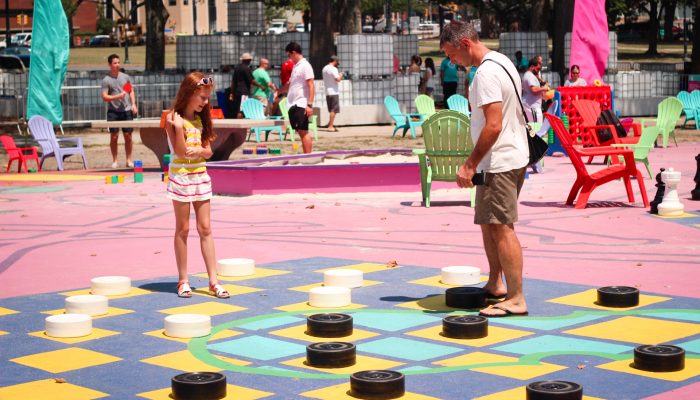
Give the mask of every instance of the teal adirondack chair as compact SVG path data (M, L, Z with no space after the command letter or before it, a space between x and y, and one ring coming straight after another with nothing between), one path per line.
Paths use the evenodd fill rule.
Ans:
M416 127L421 126L425 119L422 114L406 114L401 111L398 101L393 96L385 96L384 103L388 113L394 121L395 125L392 135L392 139L399 129L403 129L403 138L406 134L410 128L412 138L416 139Z
M265 120L269 118L264 115L264 107L259 100L252 98L248 98L242 105L242 109L245 119L256 120ZM255 134L256 142L260 143L260 133L261 131L265 132L265 141L268 140L269 133L275 131L279 133L281 142L283 139L283 133L282 126L271 125L269 126L260 126L251 128L248 137L248 141L253 133Z
M418 95L414 101L418 112L423 115L426 120L436 113L434 100L430 97L426 95L422 94Z
M611 144L615 147L625 147L633 150L635 161L642 162L645 166L651 179L653 179L652 171L648 159L649 152L653 149L655 141L659 134L659 128L656 126L648 126L643 128L641 136L637 144ZM624 157L620 156L619 158L621 163L624 163Z
M432 181L456 182L457 171L471 153L473 149L473 144L471 136L469 117L454 110L443 110L438 112L424 122L422 128L426 149L413 149L414 154L418 155L421 179L422 199L425 207L430 207L431 198L430 193ZM475 206L475 188L470 188L470 206Z
M683 105L683 114L685 114L685 120L683 124L683 128L690 121L695 121L696 129L700 129L700 123L698 120L698 115L700 112L700 104L696 105L695 100L691 94L686 91L682 91L677 94L678 101L679 99ZM700 91L693 91L696 92L700 94ZM700 97L697 98L700 100Z
M448 98L447 103L449 109L460 112L468 116L470 116L469 106L467 98L459 94L455 94Z
M658 104L657 118L653 119L641 119L642 127L647 126L647 123L654 122L658 129L658 134L662 136L662 144L665 149L668 145L668 140L669 136L673 137L674 142L677 146L675 135L675 127L680 117L683 110L683 103L675 97L668 97Z
M289 134L290 138L290 141L294 142L295 133L297 132L293 129L289 123L289 119L288 110L289 110L287 98L285 96L279 103L279 108L283 118L286 122L286 134ZM314 136L314 140L318 140L317 115L312 115L309 119L309 131L313 132Z

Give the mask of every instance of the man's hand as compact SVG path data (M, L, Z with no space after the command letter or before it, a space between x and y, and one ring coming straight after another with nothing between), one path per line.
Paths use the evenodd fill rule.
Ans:
M471 178L475 175L476 171L475 167L470 164L467 160L459 169L457 175L457 183L460 188L470 188L474 186Z
M134 116L138 115L138 108L134 103L131 108L132 112L132 113Z
M306 108L305 113L307 117L308 117L312 116L313 112L313 110L312 106L308 105Z

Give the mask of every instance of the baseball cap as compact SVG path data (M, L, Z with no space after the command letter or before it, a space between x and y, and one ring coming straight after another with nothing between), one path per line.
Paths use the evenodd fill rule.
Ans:
M248 60L252 60L252 58L251 54L246 52L247 53L243 53L240 58L241 61Z

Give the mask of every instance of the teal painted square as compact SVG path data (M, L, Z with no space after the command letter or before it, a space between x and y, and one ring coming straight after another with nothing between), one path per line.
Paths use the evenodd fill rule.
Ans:
M495 350L523 355L536 353L555 352L575 354L591 353L593 352L618 354L633 350L633 347L614 344L606 342L550 335L545 335L493 348Z
M644 316L650 316L657 317L665 319L678 320L690 321L695 322L700 322L700 313L696 312L676 312L675 310L672 312L660 312L656 313L652 311L645 312Z
M435 344L414 340L391 337L374 341L359 344L356 349L360 352L370 353L415 361L420 361L445 356L462 351L462 349L455 347Z
M299 318L290 316L280 316L282 317L269 318L240 325L235 328L240 328L250 330L264 330L281 326L300 322L303 319Z
M211 350L219 351L237 357L245 357L260 360L271 360L290 356L294 355L305 354L306 350L306 346L265 337L254 335L241 338L217 343L206 346Z
M700 339L696 339L688 342L678 344L678 346L686 350L686 353L693 353L700 354Z
M585 315L571 318L569 317L533 318L517 318L513 319L503 318L497 320L492 318L489 322L493 321L493 325L500 324L525 328L543 330L555 330L604 318L608 316L600 314L602 315Z
M359 325L374 329L393 332L426 324L440 322L442 318L424 314L412 313L397 313L357 312L352 314L354 325Z

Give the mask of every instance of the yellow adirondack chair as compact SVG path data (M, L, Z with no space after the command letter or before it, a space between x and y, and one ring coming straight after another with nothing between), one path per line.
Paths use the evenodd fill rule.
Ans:
M658 104L657 118L653 119L641 119L642 125L643 127L650 123L654 123L658 128L658 134L662 136L662 144L665 149L668 145L668 139L671 135L677 147L675 135L675 127L680 118L683 111L683 103L675 97L672 96L665 99Z
M421 179L422 197L425 207L430 207L430 198L431 182L436 181L456 182L457 171L471 153L473 149L473 143L471 137L469 117L456 111L450 110L442 110L431 117L423 123L422 128L426 149L414 149L413 153L419 157ZM471 206L475 206L475 188L471 188L470 201Z
M285 137L288 133L290 137L290 141L294 142L295 131L289 123L289 117L288 112L289 108L287 99L286 97L279 102L279 108L283 118L285 120L287 129ZM314 136L314 140L318 140L317 117L316 115L312 115L309 119L309 131L313 132Z
M416 97L415 102L418 113L422 114L426 120L436 113L434 100L430 97L426 95L421 94Z

